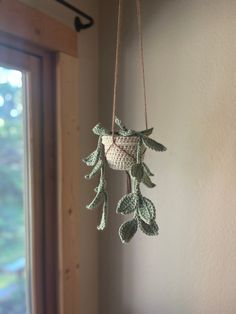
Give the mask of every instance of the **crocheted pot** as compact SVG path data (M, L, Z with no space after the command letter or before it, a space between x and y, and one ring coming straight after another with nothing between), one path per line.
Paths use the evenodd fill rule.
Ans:
M113 142L113 139L111 135L106 135L108 136L102 136L102 143L104 146L106 159L110 168L114 169L115 170L124 170L129 171L131 168L136 162L137 150L137 145L140 137L134 136L127 137L123 136L115 136ZM145 148L143 145L142 150L142 159L143 157L145 152Z

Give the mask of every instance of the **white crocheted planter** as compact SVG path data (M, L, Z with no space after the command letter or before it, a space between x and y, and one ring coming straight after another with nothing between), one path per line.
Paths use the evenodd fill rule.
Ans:
M131 169L132 165L136 163L137 147L138 142L140 137L134 136L127 137L123 136L115 136L114 139L114 143L112 136L107 135L109 136L102 136L102 142L104 146L106 159L110 168L114 169L115 170L127 170L127 171ZM143 146L142 150L144 156L145 149Z

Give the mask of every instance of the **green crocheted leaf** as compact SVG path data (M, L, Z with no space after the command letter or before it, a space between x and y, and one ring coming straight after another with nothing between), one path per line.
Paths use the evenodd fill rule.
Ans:
M93 133L100 136L108 135L112 134L110 133L112 132L102 126L101 123L98 123L93 129Z
M146 186L150 188L153 188L157 185L153 183L150 178L145 172L144 175L142 179L142 181Z
M99 185L93 190L97 193L106 191L106 181L102 175L100 178Z
M155 220L153 220L150 224L146 224L145 222L140 219L139 220L139 227L141 231L147 235L152 236L154 236L158 235L159 228Z
M142 168L143 168L141 160L142 160L142 138L140 137L138 142L137 145L136 160L136 164L141 164Z
M138 198L137 194L133 193L131 193L126 195L118 202L118 203L116 211L118 213L125 214L129 214L135 211L137 207L138 202Z
M141 135L149 136L150 135L153 133L153 128L149 128L151 129L147 129L140 132Z
M163 145L159 143L152 139L145 136L143 136L143 142L145 145L147 147L156 151L166 151L166 147Z
M154 175L146 164L147 163L143 163L144 170L148 176L154 176Z
M132 177L136 178L139 183L142 179L144 174L144 171L142 163L137 163L139 164L134 164L131 169L131 173Z
M127 129L120 119L117 117L116 116L115 121L116 125L122 130L127 131Z
M95 166L95 165L97 162L100 156L100 150L98 149L93 152L87 157L83 159L83 162L85 162L87 166Z
M85 176L86 179L90 179L94 177L99 171L103 165L103 160L99 160L96 164L93 169L90 173L90 174Z
M123 223L119 229L119 233L122 243L128 243L133 237L137 231L138 225L137 220L135 219L132 220L127 222Z
M101 167L101 172L99 184L98 188L104 189L106 187L105 172L105 167L104 163L102 169Z
M122 136L132 136L136 134L136 132L132 130L128 129L129 130L119 130L118 134Z
M155 219L156 215L156 210L154 204L148 199L146 197L140 196L139 203L139 205L138 212L141 219L148 224L154 219Z
M101 204L104 199L104 192L102 190L98 190L98 191L95 197L92 202L88 205L85 207L88 209L92 209L96 208Z
M105 193L104 198L104 202L103 206L102 215L100 223L97 227L98 230L104 230L107 224L108 214L108 200L107 193Z
M102 142L102 138L101 135L98 139L98 142L96 150L93 152L87 157L82 160L89 166L95 166L95 165L98 161L98 160L103 158L104 154L104 148Z

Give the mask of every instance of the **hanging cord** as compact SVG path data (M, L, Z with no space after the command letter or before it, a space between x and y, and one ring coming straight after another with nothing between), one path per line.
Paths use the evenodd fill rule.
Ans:
M115 143L115 136L114 138L115 130L115 121L117 102L117 93L119 74L120 49L121 39L121 28L122 12L123 0L119 0L118 11L117 33L116 48L115 64L114 83L113 103L112 122L112 135L113 143ZM147 104L146 81L145 73L144 54L143 41L142 26L141 11L141 7L140 0L136 0L136 6L138 25L139 40L140 48L140 56L141 62L142 78L144 98L144 104L145 126L147 130L148 128L148 123Z
M116 114L117 98L118 76L119 78L119 67L120 51L121 31L121 23L122 7L123 1L121 0L119 0L118 16L117 31L116 51L115 64L114 84L113 104L112 121L112 134L113 144L115 141L114 135L115 131L115 118Z
M143 39L142 26L141 11L141 7L140 0L136 0L137 17L138 21L138 27L140 46L140 56L141 60L142 76L143 85L144 99L145 120L145 124L147 130L148 129L148 125L147 108L147 102L146 83L145 71L144 56Z
M105 153L106 156L113 145L117 147L121 151L135 160L135 158L124 149L116 144L115 133L115 122L117 102L117 94L119 74L120 51L121 41L121 28L122 12L123 0L119 0L118 9L117 33L116 44L115 66L114 77L114 88L113 99L112 122L112 143L108 149ZM144 97L144 105L145 123L146 129L148 129L147 106L146 80L145 77L144 57L143 40L142 28L141 13L141 7L140 0L136 0L136 7L138 24L138 28L140 47L140 57L141 61L142 77ZM131 179L128 171L126 171L127 175L127 193L131 193Z

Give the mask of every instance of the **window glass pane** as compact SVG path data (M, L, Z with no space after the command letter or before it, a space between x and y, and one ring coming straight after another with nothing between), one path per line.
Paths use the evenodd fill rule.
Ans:
M27 313L26 306L26 275L25 271L26 257L26 249L25 240L26 236L25 217L25 192L26 187L25 180L25 175L26 171L25 166L26 153L24 137L24 94L23 73L14 69L10 69L5 67L0 67L0 314L22 314Z

